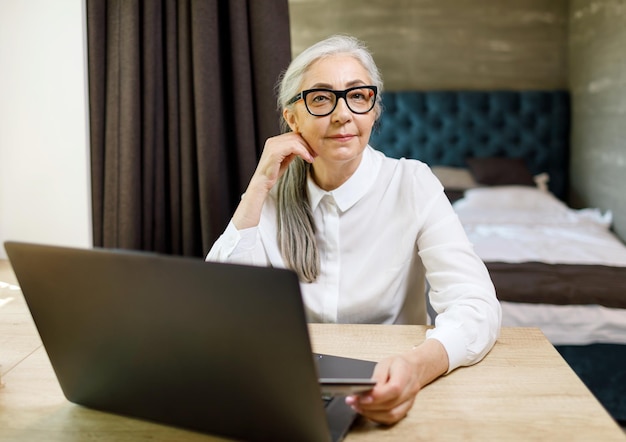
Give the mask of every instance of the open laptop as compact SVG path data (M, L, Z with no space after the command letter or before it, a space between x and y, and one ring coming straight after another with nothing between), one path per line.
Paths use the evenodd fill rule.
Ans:
M30 311L63 391L69 401L100 410L241 440L337 441L343 438L356 416L341 397L323 400L319 378L371 378L374 362L312 354L297 275L290 270L205 262L197 259L106 249L81 249L13 242L6 242L5 247Z

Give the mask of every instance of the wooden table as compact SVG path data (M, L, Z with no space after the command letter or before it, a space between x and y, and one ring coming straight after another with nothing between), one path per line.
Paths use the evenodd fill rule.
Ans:
M392 428L384 428L361 419L345 441L498 441L502 440L589 441L626 440L623 432L545 338L538 329L504 328L496 346L483 361L472 367L460 368L423 389L408 417ZM64 398L20 292L9 287L0 285L0 300L13 299L0 307L0 371L4 385L0 390L0 440L21 441L154 441L218 441L223 439L92 410L72 404ZM426 326L343 325L314 325L310 326L314 351L374 360L411 348L425 338ZM0 281L16 284L12 275L2 268L0 262Z

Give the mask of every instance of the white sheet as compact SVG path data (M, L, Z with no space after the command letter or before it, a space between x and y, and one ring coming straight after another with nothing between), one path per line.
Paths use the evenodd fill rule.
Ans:
M594 209L573 210L549 193L532 187L508 186L470 189L464 197L453 205L478 255L485 261L521 262L530 261L572 264L601 264L626 267L626 247L610 230L611 214ZM553 344L626 343L626 309L616 309L593 305L583 306L501 302L503 311L503 326L538 326Z

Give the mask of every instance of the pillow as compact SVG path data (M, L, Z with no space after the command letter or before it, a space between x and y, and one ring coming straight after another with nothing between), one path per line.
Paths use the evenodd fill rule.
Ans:
M474 179L469 170L464 168L444 166L432 166L431 169L434 174L439 180L446 190L464 190L476 187L479 185Z
M487 158L469 158L466 160L470 171L476 181L481 184L490 186L509 185L537 186L523 159L517 158L485 157Z
M457 203L461 206L468 206L485 209L490 208L495 208L509 210L556 211L554 212L567 211L567 206L550 193L541 190L536 187L532 187L512 185L511 186L483 187L467 190L465 193L465 198Z

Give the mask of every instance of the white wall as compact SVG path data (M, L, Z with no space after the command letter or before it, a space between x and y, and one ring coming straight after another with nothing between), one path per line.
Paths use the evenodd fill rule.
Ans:
M85 0L0 0L0 244L7 240L17 240L85 247L92 246L88 135L88 109L86 51ZM6 258L4 247L0 247L0 258Z

